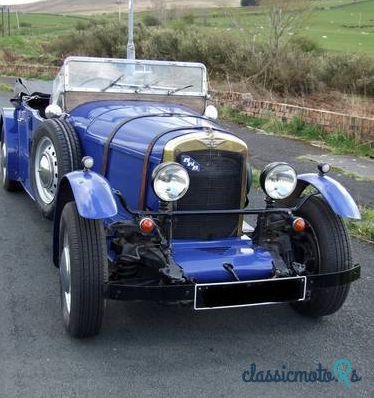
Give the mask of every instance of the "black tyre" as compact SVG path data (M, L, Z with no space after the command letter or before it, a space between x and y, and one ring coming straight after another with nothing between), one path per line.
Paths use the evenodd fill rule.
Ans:
M3 188L7 191L13 192L21 190L22 188L21 184L17 181L9 179L8 174L8 165L7 163L8 151L6 143L4 139L4 133L2 129L1 131L0 144L0 173L1 181Z
M78 213L75 202L70 202L65 205L61 216L59 244L59 258L61 305L64 325L69 335L79 338L89 337L98 334L101 327L104 308L104 283L107 273L107 254L104 228L102 221L83 219Z
M55 119L51 119L44 122L36 131L33 139L30 159L30 172L33 189L36 202L43 215L48 218L53 218L57 197L57 190L59 182L64 175L72 171L80 168L81 156L80 144L74 130L67 122Z
M350 240L344 223L341 217L337 216L323 199L319 197L311 197L301 208L298 215L304 218L307 222L307 227L304 233L295 235L293 239L293 246L296 262L305 263L308 273L328 273L346 270L352 267L352 261ZM310 299L306 301L292 304L292 307L298 312L304 315L315 317L330 315L339 310L345 301L349 291L350 284L326 288L316 288L311 291Z

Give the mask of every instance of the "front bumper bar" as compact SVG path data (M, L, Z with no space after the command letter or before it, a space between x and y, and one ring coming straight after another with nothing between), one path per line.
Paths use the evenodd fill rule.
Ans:
M145 301L178 302L192 301L196 310L206 309L263 305L306 300L311 289L332 287L350 283L360 278L361 267L356 265L350 269L333 273L326 273L288 278L274 278L262 280L257 280L222 283L200 284L141 285L110 283L106 284L106 297L110 299L128 301Z

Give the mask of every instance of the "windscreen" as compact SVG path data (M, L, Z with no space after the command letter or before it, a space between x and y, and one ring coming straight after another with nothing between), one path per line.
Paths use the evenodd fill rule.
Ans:
M66 84L66 89L72 91L109 92L118 92L150 94L183 95L187 95L206 96L206 70L202 65L196 64L164 62L117 60L99 61L88 59L86 60L71 60L67 63Z

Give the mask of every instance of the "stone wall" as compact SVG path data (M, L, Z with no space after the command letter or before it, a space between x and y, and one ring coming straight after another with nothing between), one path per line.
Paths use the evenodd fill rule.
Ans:
M220 104L228 104L239 107L243 111L250 116L257 117L274 117L279 120L290 121L296 117L300 117L307 123L321 126L326 132L340 131L344 132L362 142L374 143L374 118L368 118L355 116L334 112L274 102L257 100L253 99L250 94L246 94L231 92L215 92L213 97L216 102Z

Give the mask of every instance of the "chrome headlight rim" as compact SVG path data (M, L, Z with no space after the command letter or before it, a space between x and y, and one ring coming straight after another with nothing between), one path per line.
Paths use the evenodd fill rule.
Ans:
M161 200L165 202L174 202L180 200L187 192L189 188L190 184L190 179L189 175L187 171L180 163L174 162L163 162L154 169L152 173L152 181L153 189L157 197ZM169 168L173 167L176 168L181 172L182 172L185 179L185 185L181 191L177 195L173 197L168 196L165 192L161 192L157 187L158 177Z
M260 178L260 186L267 196L274 200L282 200L287 198L292 195L296 188L297 184L297 174L295 168L286 162L274 162L269 164L265 167L261 173ZM286 194L280 194L278 190L270 192L267 186L268 179L276 170L281 168L288 168L288 172L290 172L293 179L292 183L289 189Z

